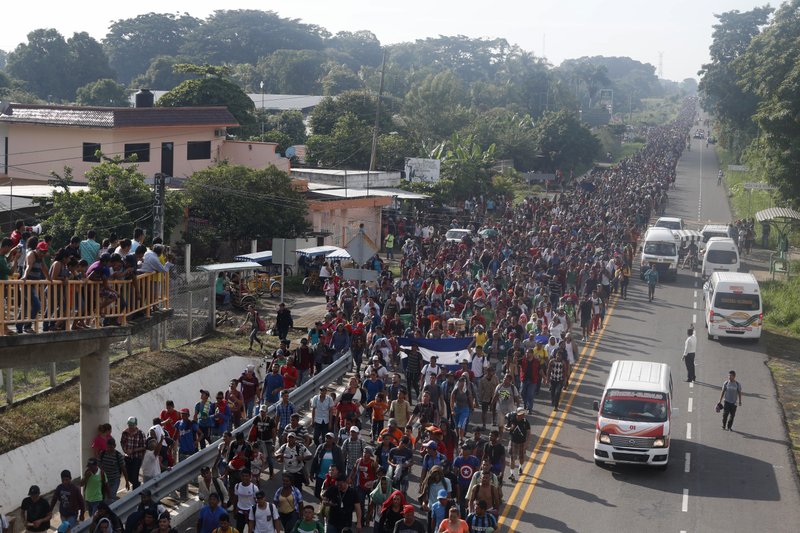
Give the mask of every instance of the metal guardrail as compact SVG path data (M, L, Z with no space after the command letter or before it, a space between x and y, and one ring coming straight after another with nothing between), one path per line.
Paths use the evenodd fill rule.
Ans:
M143 484L112 504L110 509L124 521L131 513L135 511L141 500L139 496L142 491L148 489L152 492L153 499L157 501L189 483L196 481L201 467L212 464L218 454L217 445L221 439L213 443L179 463L169 471L165 472ZM330 385L342 378L352 365L352 355L348 352L314 376L309 379L289 394L290 401L299 409L303 408L308 403L318 390L321 385ZM71 529L71 533L82 533L88 530L91 522L91 517ZM253 417L233 431L234 435L241 432L248 432L257 417ZM271 404L268 409L269 415L275 415L276 404Z

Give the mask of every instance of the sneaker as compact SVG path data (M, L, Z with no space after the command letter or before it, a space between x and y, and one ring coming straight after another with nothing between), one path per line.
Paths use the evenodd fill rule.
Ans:
M509 476L509 481L511 482L515 482L516 480L515 475L514 477L513 471Z
M518 474L521 476L523 473L523 469L521 465L518 468Z

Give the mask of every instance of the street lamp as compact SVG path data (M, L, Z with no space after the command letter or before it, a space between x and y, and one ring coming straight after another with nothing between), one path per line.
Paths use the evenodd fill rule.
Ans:
M264 83L263 79L260 83L261 95L261 134L263 138L265 127L265 121L264 98Z

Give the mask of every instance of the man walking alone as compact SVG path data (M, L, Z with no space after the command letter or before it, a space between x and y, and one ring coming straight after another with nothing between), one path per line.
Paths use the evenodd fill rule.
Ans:
M694 382L696 377L695 374L695 356L697 339L696 338L693 327L687 329L687 336L684 347L683 358L687 371L687 382Z
M729 379L723 383L721 394L719 402L723 404L723 408L722 429L732 430L732 426L737 409L737 399L738 401L738 406L742 406L742 398L741 385L736 379L736 372L732 369L729 373Z

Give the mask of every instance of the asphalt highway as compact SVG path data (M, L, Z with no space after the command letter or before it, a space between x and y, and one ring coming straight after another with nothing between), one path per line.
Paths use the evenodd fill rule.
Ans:
M522 480L505 490L507 503L501 521L500 531L616 532L625 531L692 532L799 531L800 518L800 492L789 449L789 443L762 343L707 340L704 328L701 280L689 270L681 270L676 282L659 283L653 303L647 301L646 287L634 270L628 300L615 300L608 311L605 328L582 345L582 357L575 369L562 411L552 412L543 395L538 398L533 429L536 436ZM612 362L620 358L670 363L674 385L670 465L665 472L630 466L596 467L592 455L596 413L592 409L592 400L599 400ZM731 216L723 186L716 186L718 163L712 147L706 148L703 140L692 140L692 149L683 155L665 215L682 217L688 223L731 222ZM744 395L732 432L721 429L721 415L714 412L723 382L732 368L736 370ZM681 359L686 330L691 323L697 327L697 382L685 383L687 375Z

